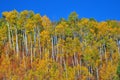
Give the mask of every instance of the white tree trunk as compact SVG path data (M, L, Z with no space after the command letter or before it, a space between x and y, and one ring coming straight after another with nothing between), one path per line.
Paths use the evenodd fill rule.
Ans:
M10 31L10 27L9 23L7 23L8 31L8 36L10 48L12 48L11 41Z
M25 32L25 38L24 36L25 39L24 40L25 44L26 56L28 55L28 48L27 43L27 39L26 30Z
M18 40L17 29L15 26L16 39L16 48L17 58L19 54L19 49Z

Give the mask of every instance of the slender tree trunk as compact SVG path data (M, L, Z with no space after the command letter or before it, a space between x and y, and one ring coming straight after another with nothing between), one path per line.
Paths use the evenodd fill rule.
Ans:
M118 49L119 57L120 55L120 40L117 39Z
M11 42L12 46L13 49L15 54L15 48L14 44L15 46L14 40L14 36L11 30L11 38L12 44Z
M54 37L52 35L52 58L54 61L54 39L53 41Z
M81 72L82 62L80 58L80 60L80 80L81 80Z
M96 68L97 80L99 80L99 72L98 68Z
M18 40L17 29L15 26L16 39L16 48L17 58L19 54L19 49Z
M34 30L34 48L33 49L34 57L37 55L35 54L36 48L36 27Z
M24 48L25 50L24 45L25 47L24 42L23 40L22 44L23 42L22 46L22 50L23 60L24 67L26 70L26 65L25 58L25 54L24 56L25 51ZM24 35L23 36L24 38Z
M32 48L33 50L32 46L33 48L32 41L32 34L31 37L31 41L30 39L31 47L31 66L32 64L33 58L32 53L33 55L32 51L33 53Z
M75 51L73 57L74 55L74 65L76 65L77 64L76 57Z
M72 60L72 65L74 68L75 65L73 57Z
M100 52L99 50L100 56L101 62L102 60L102 48L100 46Z
M60 54L61 54L60 59L60 63L62 66L62 56L63 58L62 53L62 48L60 48Z
M41 47L40 38L40 29L38 27L38 44L39 48L40 60L42 57L42 52L41 49L42 51Z
M88 66L89 75L88 76L88 80L90 80L90 66Z
M28 47L27 42L27 38L26 29L24 34L25 38L24 36L25 39L24 40L25 44L26 56L28 55Z
M56 50L55 48L56 52L56 63L58 59L58 49L57 40L57 36L55 36L55 40Z
M58 54L59 52L58 45L56 45L56 63L58 60Z
M66 80L68 80L68 74L66 64L64 57L63 59L65 72L66 74L65 73L66 77Z
M104 48L105 57L106 63L106 65L108 61L107 56L105 44L104 44L103 48Z
M8 33L8 37L9 41L10 49L12 48L11 41L11 37L10 30L10 26L8 22L7 21Z

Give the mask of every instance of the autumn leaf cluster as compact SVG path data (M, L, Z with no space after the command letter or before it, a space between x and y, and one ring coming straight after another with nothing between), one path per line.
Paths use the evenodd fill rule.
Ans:
M67 20L63 18L62 18L58 21L52 21L46 16L41 16L40 14L36 14L32 11L27 11L27 10L20 12L16 12L18 11L14 10L9 12L4 12L2 13L2 17L0 19L0 80L120 80L120 25L120 21L110 20L99 22L92 18L88 19L89 18L79 18L77 13L76 12L72 12L69 16Z

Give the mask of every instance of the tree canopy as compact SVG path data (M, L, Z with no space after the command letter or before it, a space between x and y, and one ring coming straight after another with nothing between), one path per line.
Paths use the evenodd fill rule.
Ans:
M20 12L16 12L18 11L14 10L9 12L4 12L2 13L2 17L0 19L0 80L19 80L17 79L24 80L115 80L119 80L120 78L120 60L119 62L120 56L120 23L119 21L111 20L99 22L97 21L93 18L87 19L89 18L79 18L77 13L73 12L68 16L68 20L63 19L62 17L59 21L53 22L45 15L43 16L39 15L41 14L36 14L32 11L27 11L27 10Z

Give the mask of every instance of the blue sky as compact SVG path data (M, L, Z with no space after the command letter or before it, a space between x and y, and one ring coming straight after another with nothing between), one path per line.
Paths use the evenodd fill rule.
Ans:
M40 13L42 15L46 15L53 21L58 20L62 17L65 17L63 18L67 19L69 14L73 11L76 11L81 19L82 18L84 17L87 18L94 18L99 21L102 21L110 19L116 20L120 20L120 0L1 0L0 3L0 16L2 12L6 11L10 11L15 9L20 12L20 11L27 10L32 10L36 13Z

